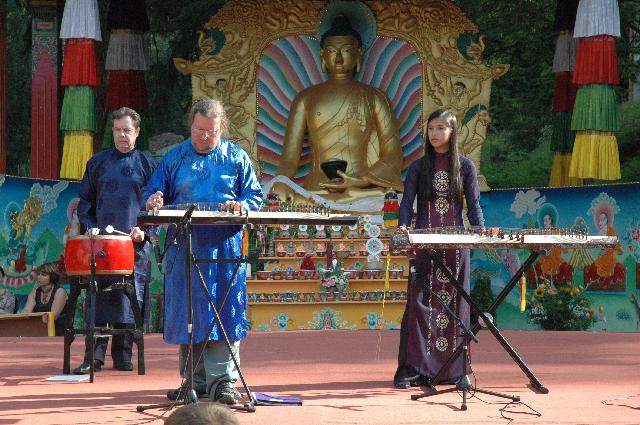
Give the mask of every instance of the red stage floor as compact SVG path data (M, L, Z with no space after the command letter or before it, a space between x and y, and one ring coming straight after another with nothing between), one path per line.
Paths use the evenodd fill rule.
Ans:
M508 406L507 411L502 413L506 400L486 395L469 399L467 411L460 411L461 398L456 392L412 401L409 396L419 390L394 390L391 381L395 369L398 331L301 331L278 333L252 333L242 346L243 371L252 390L277 395L294 395L303 398L303 407L258 407L255 413L237 412L241 424L505 424L640 424L640 333L621 334L612 333L507 331L503 334L543 384L551 391L547 394L538 394L530 389L529 380L490 334L484 331L479 334L480 344L472 344L472 359L478 387L518 395L524 404ZM43 381L46 377L61 374L63 346L61 338L0 338L0 425L13 424L162 424L163 410L135 411L138 404L164 403L166 390L179 384L176 347L163 344L159 334L145 336L147 372L145 376L112 370L110 359L93 383L52 383ZM72 368L81 361L82 339L74 342ZM533 415L535 409L541 416Z

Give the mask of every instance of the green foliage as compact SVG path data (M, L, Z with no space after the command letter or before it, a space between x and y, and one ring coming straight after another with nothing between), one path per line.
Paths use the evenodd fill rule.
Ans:
M472 20L486 37L485 41L484 60L486 64L510 64L511 68L506 75L493 83L491 95L491 107L492 127L499 133L508 132L511 139L509 149L525 154L536 148L541 131L551 120L551 104L554 86L554 76L552 72L552 64L556 35L553 31L554 0L518 0L516 8L513 1L475 0L454 0L466 16ZM536 183L524 183L530 187ZM520 186L514 182L512 186Z
M482 174L486 177L490 187L494 188L525 187L542 187L547 186L552 162L552 154L549 149L551 138L551 125L546 125L542 130L536 146L530 151L518 149L513 143L516 137L512 131L490 131L483 147L481 165Z
M150 31L146 34L150 48L150 69L146 74L147 91L149 95L148 128L153 129L150 135L170 132L188 136L184 117L192 101L191 76L180 74L174 65L173 58L181 58L195 61L198 57L198 31L203 30L206 23L226 1L220 0L198 0L190 1L187 8L177 3L164 0L147 0L146 4L150 23Z
M489 278L484 276L477 278L473 287L471 290L470 295L476 306L483 312L487 312L489 308L495 300L495 296L491 288L491 282ZM471 324L474 325L478 322L478 316L472 312L471 315ZM497 312L493 314L494 319L493 323L496 324Z
M622 177L622 181L640 181L640 162L637 158L640 154L640 119L640 102L627 102L619 106L619 114L621 127L621 131L617 135L621 165Z
M552 71L552 63L557 34L552 30L555 7L553 0L519 0L515 8L513 1L489 0L452 0L479 28L485 39L484 61L488 64L506 63L511 65L509 73L493 83L490 109L492 122L483 151L481 170L493 188L520 187L538 187L547 185L552 158L547 146L549 127L551 123L551 106L554 87L554 75ZM631 59L639 54L640 47L638 35L640 1L636 0L620 1L621 38L617 39L617 49L621 80L621 84L615 88L620 100L627 99L629 86L628 81L637 79L640 66ZM637 142L640 138L640 107L622 104L620 112L622 130L619 134L622 181L640 181L640 146ZM593 181L589 183L611 183Z
M621 80L621 85L617 87L621 99L625 99L628 91L628 81L638 81L638 74L640 70L640 65L637 60L640 47L638 36L640 23L640 1L636 0L621 0L619 4L621 28L621 36L616 41L616 49L619 60L619 68ZM636 56L636 61L628 59L633 57Z
M29 162L31 139L30 131L31 125L31 95L31 25L30 6L24 2L17 2L9 8L7 15L7 75L8 79L7 88L8 92L7 101L8 106L7 111L7 173L19 176L30 176L30 166Z

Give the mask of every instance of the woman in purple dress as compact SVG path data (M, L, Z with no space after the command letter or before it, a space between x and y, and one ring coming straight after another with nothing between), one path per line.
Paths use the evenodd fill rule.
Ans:
M480 195L476 172L473 162L459 154L456 137L457 121L453 113L444 108L432 113L427 122L428 142L425 147L425 155L410 165L404 184L404 192L399 211L399 231L406 232L413 215L413 205L417 195L417 208L416 229L456 226L463 226L463 204L466 200L468 222L474 226L484 226L484 220L479 201ZM401 326L401 336L398 360L399 364L394 379L394 385L399 388L425 384L435 377L462 339L457 324L434 294L447 304L465 323L469 324L469 306L424 251L416 250L415 261L416 268L415 279L408 282L407 303ZM458 280L463 284L465 291L469 292L469 271L470 255L468 249L438 249L441 260ZM463 357L459 357L441 376L441 383L455 383L463 378Z

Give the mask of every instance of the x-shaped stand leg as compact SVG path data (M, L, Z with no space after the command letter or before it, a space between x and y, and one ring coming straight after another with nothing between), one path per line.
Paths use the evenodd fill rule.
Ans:
M484 321L485 325L520 368L527 376L535 389L542 393L548 393L549 391L539 380L510 345L488 317L475 304L470 296L453 276L447 267L443 264L436 251L432 250L426 250L428 255L456 288L460 293L462 297L469 305L472 312L476 314ZM495 315L496 310L523 275L537 259L540 254L538 250L533 250L518 271L514 275L489 308L488 312ZM436 385L441 380L441 376L458 357L464 350L464 340L457 347L447 361L442 367L432 382L432 385ZM477 323L471 331L475 334L482 327Z

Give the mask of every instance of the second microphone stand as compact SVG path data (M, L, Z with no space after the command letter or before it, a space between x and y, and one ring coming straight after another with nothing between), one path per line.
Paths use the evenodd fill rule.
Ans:
M436 390L435 386L439 383L441 377L452 362L448 361L439 370L434 379L426 385L421 387L424 393L411 395L411 400L417 400L423 398L446 393L462 391L462 401L461 410L467 410L467 404L468 394L477 392L509 399L513 401L519 401L520 397L515 395L511 395L475 387L469 380L467 375L468 371L469 359L468 355L470 339L478 343L478 339L468 326L430 286L425 280L423 288L429 291L431 295L441 304L444 309L455 321L457 325L462 331L460 336L463 340L452 354L451 358L459 356L458 350L462 350L462 375L459 381L452 387L441 390ZM441 270L459 293L464 300L468 302L464 289L458 282L445 265L443 264L435 250L427 250L428 254L434 262L435 266ZM420 276L413 274L412 279L416 282L421 281ZM482 317L488 320L485 315L481 313Z

